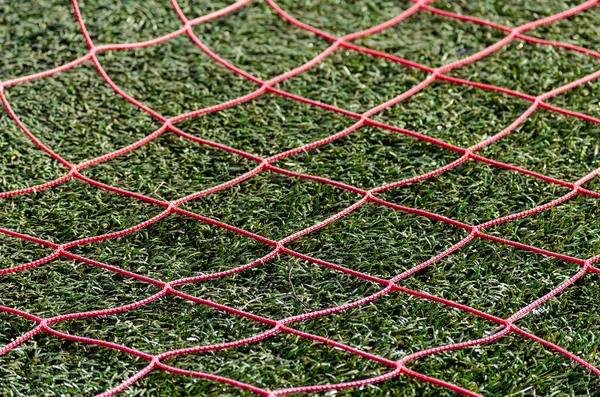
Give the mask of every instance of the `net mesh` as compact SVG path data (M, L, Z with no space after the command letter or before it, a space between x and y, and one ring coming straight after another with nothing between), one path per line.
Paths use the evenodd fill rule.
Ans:
M501 87L458 78L447 74L451 70L472 63L497 51L516 39L563 48L600 58L600 53L572 44L546 40L526 35L528 30L572 16L596 5L598 0L590 0L560 13L513 28L470 16L460 15L429 6L427 0L418 0L398 16L374 27L337 37L296 19L272 0L265 1L282 19L331 42L330 46L310 61L269 80L263 80L226 61L204 44L192 30L194 26L226 15L246 6L251 0L242 0L220 10L194 19L188 19L175 0L170 1L183 26L176 31L148 41L125 44L95 45L87 30L76 0L72 0L73 9L88 47L88 54L62 66L0 83L0 97L6 110L22 131L42 150L70 170L67 174L37 186L0 193L0 198L33 193L74 179L161 207L162 212L148 220L127 229L59 244L0 227L0 233L46 246L52 249L52 253L40 259L17 266L0 269L0 274L20 272L62 257L84 262L160 288L160 292L134 303L103 310L63 314L45 319L12 307L0 306L0 310L36 322L34 328L0 348L0 355L8 352L39 333L48 333L64 339L115 349L148 361L147 366L121 383L98 395L109 396L124 390L151 371L159 370L222 382L266 396L354 388L404 375L474 397L478 394L461 386L417 372L407 366L411 361L434 354L494 342L510 334L518 334L556 351L600 376L600 369L576 354L517 326L514 322L574 284L587 273L600 273L600 269L594 266L600 255L583 259L487 234L487 228L549 209L581 195L600 199L600 193L582 186L600 173L600 167L572 183L482 156L477 151L508 135L540 108L600 124L600 119L550 104L546 100L600 77L600 70L537 96L530 95ZM99 73L115 92L162 123L161 127L141 140L113 152L76 164L66 160L37 138L19 118L5 95L4 88L60 73L88 61L92 62ZM573 263L581 267L578 271L549 292L506 317L502 318L450 300L399 285L400 281L450 255L475 239L486 239ZM384 279L294 251L287 244L338 220L367 203L371 203L437 220L468 232L467 237L422 263L389 279ZM325 337L298 330L292 326L295 322L330 315L380 299L393 291L399 291L421 299L434 301L496 323L499 329L487 337L430 348L393 360L370 353ZM178 214L234 232L269 245L272 249L268 254L242 266L216 273L199 275L165 282L73 253L71 249L79 245L128 235L155 223L170 214ZM158 45L177 36L186 36L215 62L258 85L256 91L232 100L169 118L148 107L116 85L98 60L98 53ZM291 255L351 276L380 284L382 288L376 293L350 303L280 319L267 318L182 292L178 286L210 279L222 278L263 264L281 254ZM339 383L306 385L270 390L214 374L183 369L164 363L169 357L225 349L254 343L276 334L289 334L334 347L389 367L389 371L379 376ZM181 208L184 203L234 186L265 170L329 185L363 195L359 201L322 221L277 241ZM174 295L199 305L205 305L269 326L267 331L247 338L230 342L165 351L154 355L113 342L74 335L58 331L51 326L65 320L96 317L125 312L146 305L168 295ZM390 189L428 179L457 167L469 160L524 174L569 189L567 194L537 207L475 225L471 225L434 213L389 202L377 195ZM169 133L253 160L257 166L241 176L201 191L167 202L97 181L81 174L83 169L136 150L165 133ZM330 143L356 131L363 126L373 126L419 139L458 153L458 159L430 172L367 190L323 177L291 171L274 165L275 161ZM265 158L189 134L174 125L178 122L203 114L219 111L249 101L266 93L270 93L342 114L357 120L351 126L328 137ZM429 136L374 120L374 115L418 93L438 79L510 95L530 102L528 109L502 131L470 147L460 147ZM275 85L314 67L340 48L364 53L426 72L427 78L403 93L362 113L357 113L278 89ZM508 35L487 48L459 60L434 68L355 44L354 40L379 32L398 24L416 12L427 12L503 30Z

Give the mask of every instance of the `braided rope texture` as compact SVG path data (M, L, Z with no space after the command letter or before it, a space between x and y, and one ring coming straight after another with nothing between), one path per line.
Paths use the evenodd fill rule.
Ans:
M91 345L115 351L144 362L142 366L124 379L117 380L106 389L97 391L97 396L109 396L129 390L134 383L140 383L156 372L206 379L237 390L267 396L315 392L331 392L345 389L367 395L367 388L380 382L405 377L418 383L442 390L470 396L480 396L473 383L440 379L416 370L415 362L429 358L438 357L442 360L451 360L449 353L478 348L512 337L526 339L570 360L575 365L595 376L600 375L600 370L592 358L566 349L548 339L525 330L518 322L544 310L545 303L560 294L564 295L576 289L591 276L600 273L600 268L594 265L600 258L597 242L593 255L583 258L560 249L553 250L506 238L493 231L497 226L551 212L557 208L581 198L595 202L600 199L600 194L592 183L600 172L600 168L592 168L594 161L592 156L581 172L573 170L571 182L553 172L546 172L536 164L515 164L486 150L519 134L517 130L541 111L584 122L591 127L600 124L600 120L592 115L553 105L550 100L560 95L576 89L600 77L599 69L544 92L534 95L495 85L462 78L455 71L465 70L469 67L499 54L515 43L529 43L568 52L591 59L600 59L600 52L571 43L544 39L528 34L531 30L575 18L598 5L599 0L589 0L549 16L511 27L474 16L459 14L435 7L432 0L416 0L407 4L403 11L382 23L349 33L335 34L322 30L301 19L274 0L241 0L191 19L183 12L177 0L170 0L171 11L180 20L180 26L167 34L144 41L122 44L96 44L89 31L77 0L71 0L72 11L79 25L81 36L87 47L85 54L62 65L0 82L0 98L5 109L22 134L49 157L64 173L53 179L37 185L9 191L0 192L0 200L5 200L4 208L10 207L9 200L20 196L35 195L77 182L91 188L132 199L148 206L151 215L137 223L109 232L83 236L74 228L68 241L56 241L41 235L31 235L7 226L0 219L0 232L4 237L46 248L46 254L40 258L0 269L0 277L10 277L45 267L62 259L76 261L86 267L101 269L117 277L109 279L114 283L122 283L125 290L139 287L146 297L125 304L119 297L120 287L101 292L106 308L82 312L63 312L50 316L42 316L8 305L0 305L0 312L32 322L34 326L0 348L0 355L7 355L32 338L46 334L68 341ZM93 66L93 70L107 83L117 96L127 101L158 124L153 132L129 143L90 159L74 161L71 155L61 155L61 141L49 144L35 133L31 124L11 102L9 91L51 77L58 77L84 65ZM216 67L227 69L236 79L238 86L254 85L246 93L197 109L187 110L184 104L153 107L136 98L135 90L126 91L118 81L119 77L106 71L103 58L122 51L153 50L160 51L161 47L182 39L210 58ZM430 339L422 348L415 348L409 353L390 356L363 348L360 341L354 343L322 333L310 332L301 325L310 322L331 324L335 328L336 321L358 309L363 309L392 299L392 295L401 295L405 307L417 307L424 302L450 309L462 319L472 318L494 325L487 330L466 340L443 343L434 335L429 335ZM262 251L257 249L243 255L243 264L221 267L216 271L196 270L192 263L188 272L164 269L160 272L133 271L126 264L127 258L114 259L106 262L93 259L93 250L86 251L84 247L97 246L106 251L123 239L147 230L175 216L198 225L208 225L214 230L226 232L234 239L229 248L233 248L242 241L250 241L266 248ZM425 183L435 183L441 177L471 164L488 167L496 173L507 172L526 177L547 185L553 185L562 192L557 196L541 198L542 202L533 206L521 199L517 204L522 210L512 211L484 222L476 222L472 219L460 220L446 215L397 202L395 192ZM482 90L497 96L511 98L527 104L520 115L506 126L489 136L482 136L478 141L458 145L436 137L386 122L378 116L388 114L391 109L441 82L457 87ZM524 279L516 289L530 290L530 300L523 302L515 297L510 303L516 303L510 312L497 313L493 307L474 307L467 302L457 300L432 287L440 273L432 273L416 282L410 283L415 276L440 268L439 272L453 272L452 259L464 255L475 250L492 243L513 250L514 255L535 255L535 261L550 273L551 260L570 273L566 277L564 272L555 279L556 283L537 289L527 284L537 281ZM303 236L316 235L332 228L340 228L342 234L360 223L352 216L368 208L385 211L390 218L406 214L440 224L447 230L452 230L452 236L460 235L451 245L439 246L433 255L403 268L396 267L383 273L375 264L359 265L376 252L364 252L339 255L343 260L326 260L320 253L335 249L335 243L324 243L323 247L302 248ZM225 59L218 48L211 48L201 40L198 29L210 23L217 27L223 20L256 3L268 8L290 29L295 29L325 44L320 52L307 62L295 65L274 77L251 73L231 60ZM339 123L339 130L306 143L276 149L268 142L256 141L257 148L248 145L242 149L219 142L217 132L214 139L206 139L185 130L200 118L221 114L235 115L236 107L266 96L290 101L332 115L350 123ZM224 198L240 186L264 174L276 175L285 180L299 180L313 184L318 189L329 189L339 202L332 213L318 219L316 215L305 220L306 228L283 236L284 225L278 231L257 233L228 222L225 216L207 216L206 209L195 203L205 203L214 198L217 215L228 212ZM267 388L221 375L218 367L226 364L228 351L241 348L250 348L254 345L287 336L285 344L301 345L309 341L309 350L318 346L330 348L345 354L343 360L361 360L361 369L349 380L338 382L327 382L325 377L322 383L285 385L281 387ZM119 186L118 181L103 179L102 173L112 164L142 151L164 137L176 138L211 150L208 155L218 157L208 170L193 170L203 175L209 186L201 190L180 192L177 188L171 192L174 198L170 200ZM364 109L349 109L342 104L333 104L314 99L313 93L296 91L292 82L317 70L340 53L366 55L374 62L383 61L412 70L423 79L407 86L394 97L368 104ZM217 324L223 316L234 316L236 326L220 332L226 335L225 341L204 344L192 337L191 345L167 350L159 345L154 353L132 347L108 336L101 338L92 337L93 328L102 328L103 322L115 315L124 315L146 306L156 305L168 299L177 299L182 312L188 313L180 321L193 321L193 307L205 307L211 310L201 321ZM353 144L347 139L366 132L369 136L379 131L394 136L411 138L406 144L424 144L440 150L440 159L425 159L425 166L419 168L409 177L399 176L397 180L363 182L358 171L354 178L343 180L326 177L319 166L319 150L333 145ZM457 60L434 67L370 48L371 39L399 27L411 28L409 19L417 15L427 14L464 24L471 24L479 29L491 29L502 37L479 50L464 51ZM316 291L310 291L315 300L304 304L295 312L285 311L283 299L294 298L299 299L292 280L292 268L287 276L293 290L285 297L283 293L271 302L274 311L265 315L255 313L251 299L242 305L237 304L235 283L242 280L253 272L267 269L264 277L257 285L256 301L261 298L260 289L276 287L264 280L275 276L276 268L272 264L291 259L297 259L312 266L306 277L317 277L317 273L327 271L325 278L359 292L359 297L345 300ZM236 176L217 181L213 174L220 172L219 167L226 167L219 163L224 154L244 162ZM195 357L207 353L209 359L215 360L214 371L191 369L183 363L194 363ZM89 321L85 336L69 332L69 328L60 326L74 321ZM216 294L202 288L215 280L234 280L230 286ZM362 318L369 332L377 333L378 318ZM390 158L384 166L393 170L396 161L407 161L412 164L423 160ZM264 54L252 54L252 61L267 62L268 42ZM240 337L236 330L238 323L254 331ZM402 390L391 386L390 395L411 394L409 390ZM78 272L85 277L82 267L63 267L64 272ZM218 82L226 92L238 89L223 82ZM405 83L399 78L390 86L397 89ZM594 316L597 308L589 307L585 317ZM428 251L425 247L411 245L411 251ZM496 266L519 267L518 263L500 263ZM219 247L207 252L211 263L211 255L218 255ZM389 240L403 237L389 230ZM266 116L275 114L277 109L264 109ZM336 2L329 5L332 16L336 13ZM137 169L129 166L126 172L135 176ZM510 141L505 151L510 160L511 145ZM290 207L279 211L292 213L297 209ZM203 235L191 235L186 238L205 239ZM85 296L76 295L72 300L87 300ZM491 289L488 293L498 295L504 292ZM90 371L104 372L105 368L94 368ZM218 353L224 353L225 361L220 361ZM366 310L358 314L366 317L370 313ZM254 251L259 252L258 256L248 259L248 255L254 255ZM396 37L400 47L404 38ZM384 369L370 371L371 366ZM535 82L534 90L543 84ZM248 367L261 365L261 363L251 363ZM373 251L386 250L374 246ZM73 213L72 220L77 220L77 214ZM407 263L414 262L414 258L408 258ZM285 136L285 129L277 133ZM301 201L292 205L306 205ZM352 224L343 223L353 218ZM420 324L424 319L413 319ZM413 383L408 383L408 388L415 387ZM167 168L177 164L166 163ZM299 367L299 371L311 369ZM569 162L570 169L576 166ZM562 230L553 230L556 235ZM229 258L236 262L240 258ZM51 91L52 86L44 86ZM474 289L471 294L479 294ZM334 330L333 334L344 330ZM433 233L429 238L435 240ZM309 255L310 251L319 253ZM91 278L88 283L95 284ZM353 159L341 159L348 162ZM160 179L162 175L153 175ZM2 295L8 294L5 289Z

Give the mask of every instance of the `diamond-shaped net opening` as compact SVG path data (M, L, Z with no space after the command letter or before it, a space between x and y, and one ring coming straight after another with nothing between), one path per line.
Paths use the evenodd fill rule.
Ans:
M160 394L256 394L266 396L343 390L365 394L504 395L529 389L550 395L586 394L598 387L597 324L592 318L598 305L600 169L598 88L600 53L590 48L598 43L598 0L574 4L562 2L452 2L436 8L431 0L404 1L300 2L286 0L192 1L107 2L42 0L39 7L13 0L0 6L10 28L2 33L0 144L0 395L65 394L108 396L137 388ZM33 44L29 48L17 39L26 35ZM536 379L542 371L559 380ZM574 363L579 379L571 383Z

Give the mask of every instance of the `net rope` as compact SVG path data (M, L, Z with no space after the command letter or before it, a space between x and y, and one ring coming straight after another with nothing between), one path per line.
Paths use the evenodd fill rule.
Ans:
M248 4L252 0L241 0L221 10L188 20L175 0L170 2L182 25L180 29L151 40L125 44L95 45L86 28L77 0L71 0L74 12L88 47L86 55L62 66L0 83L0 98L5 109L21 130L42 150L69 169L67 174L37 186L0 193L0 198L31 193L52 187L71 179L78 179L91 185L162 207L163 211L154 217L127 229L59 244L0 227L0 233L53 248L51 255L28 263L0 270L0 274L14 273L38 266L60 257L69 258L108 270L161 288L160 292L134 303L109 309L63 314L48 318L39 317L15 308L0 306L0 310L36 322L36 327L0 348L1 356L42 331L68 340L114 349L148 360L147 366L129 378L97 396L110 396L122 391L154 369L221 382L266 396L276 396L301 392L325 391L357 387L404 375L470 396L479 396L476 392L408 368L407 364L421 357L496 341L513 332L556 351L600 376L600 369L572 352L516 326L515 321L571 286L587 273L600 273L600 268L594 266L600 255L583 259L487 234L483 229L546 210L581 195L600 198L600 193L582 186L600 173L600 167L575 182L565 181L479 155L476 151L510 134L536 110L541 108L600 124L600 119L546 103L548 99L600 77L600 70L540 95L534 96L502 87L447 76L448 71L474 62L497 51L515 39L563 48L600 58L600 53L576 45L532 37L525 34L528 30L572 16L598 4L599 0L590 0L560 13L513 28L470 16L460 15L429 6L430 0L419 0L393 19L368 29L337 37L298 20L284 10L273 0L264 0L276 13L290 23L330 41L331 45L310 61L269 80L264 81L226 61L201 42L191 27L224 16ZM161 127L141 140L115 151L78 164L67 161L31 133L11 107L4 88L63 72L89 60L117 94L163 123ZM501 318L460 303L398 285L399 281L451 254L474 239L485 239L571 262L580 266L579 271L550 291L506 318ZM389 279L382 279L288 249L286 244L337 220L367 203L371 203L437 220L467 231L468 236L424 262ZM391 291L398 291L467 312L498 324L498 331L486 337L422 350L394 361L321 336L301 331L290 326L295 322L336 313L380 299ZM174 212L254 239L273 247L270 253L249 263L226 271L164 282L73 253L69 250L78 245L124 236L146 227ZM100 52L133 49L159 44L180 35L187 35L195 45L216 62L260 86L254 92L226 102L168 118L138 101L115 84L104 70L97 57ZM277 320L264 317L184 293L175 287L188 283L228 276L262 264L280 254L286 254L360 278L378 283L385 287L374 294L346 304ZM165 364L163 360L173 356L226 349L260 341L278 333L285 333L338 348L389 367L389 372L379 376L340 383L295 386L290 388L270 390L214 374L187 370ZM186 202L233 186L265 170L330 185L363 195L362 199L323 221L277 241L181 208ZM153 355L121 344L64 333L52 328L52 324L70 319L110 315L137 308L170 294L270 326L268 331L232 342L184 348ZM432 212L391 203L378 197L377 193L406 184L424 180L453 169L468 160L486 163L492 166L517 172L570 189L569 193L540 206L475 225L470 225ZM82 169L135 150L164 133L173 133L184 138L254 160L258 164L250 171L226 182L170 202L160 200L96 181L79 173ZM290 171L273 165L275 161L337 140L367 125L410 136L453 151L461 155L458 159L430 172L367 190L322 177ZM248 101L267 92L352 117L357 121L348 128L327 137L266 158L188 134L175 126L177 122L207 113L216 112ZM437 80L441 80L498 92L529 101L531 105L511 124L486 140L467 148L459 147L435 138L371 119L373 115L416 94ZM387 59L428 73L427 78L400 95L360 114L277 89L275 84L309 70L339 48L356 51ZM415 12L428 12L504 30L508 35L492 45L465 58L434 68L351 43L355 39L379 32L401 22Z

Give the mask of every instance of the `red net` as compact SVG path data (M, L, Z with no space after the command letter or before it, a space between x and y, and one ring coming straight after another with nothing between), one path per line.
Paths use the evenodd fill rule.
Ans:
M102 346L148 360L147 366L120 384L98 395L107 396L120 392L153 370L159 370L213 380L249 390L266 397L300 392L323 391L357 387L404 375L473 396L478 394L457 385L415 371L406 365L413 360L437 353L493 342L514 332L556 351L600 376L600 369L577 355L520 328L514 322L569 287L589 272L600 273L600 269L594 266L600 255L585 259L578 258L488 234L484 230L492 226L543 211L581 195L598 198L600 194L582 186L600 173L600 167L572 183L488 158L475 152L511 133L539 108L600 124L600 119L549 104L546 100L600 77L600 70L535 97L505 88L457 78L447 74L450 70L472 63L497 51L516 39L534 43L565 48L600 59L600 53L571 44L540 39L526 35L528 30L572 16L596 5L599 0L590 0L566 11L513 28L473 17L455 14L429 6L430 1L420 0L391 20L368 29L337 37L307 24L291 16L273 0L265 0L275 12L290 23L330 41L331 45L311 61L269 80L265 81L229 63L203 44L193 31L192 26L227 15L248 4L251 0L241 0L221 10L193 19L186 17L175 0L170 1L183 26L179 30L151 40L131 44L95 45L88 33L76 0L72 0L74 11L89 50L85 56L57 68L2 82L0 86L0 97L5 108L22 131L41 149L70 170L66 175L37 186L0 193L0 198L27 194L56 186L71 179L78 179L96 187L150 203L163 209L158 215L128 229L59 244L3 228L0 233L46 246L54 250L50 255L32 262L0 270L0 274L14 273L38 266L60 257L70 258L159 287L160 292L137 302L105 310L64 314L48 318L42 318L11 307L0 306L0 310L34 321L37 326L0 349L0 354L4 354L42 331L68 340ZM158 130L129 146L78 164L66 160L32 134L12 108L4 92L5 88L65 71L89 60L115 92L162 123ZM504 319L453 301L401 286L398 282L448 256L474 239L486 239L580 265L580 270L552 290ZM373 203L399 211L404 211L437 220L468 232L467 237L422 263L389 279L373 276L297 252L287 247L288 243L340 219L367 203ZM398 291L464 311L498 324L498 332L483 338L426 349L394 361L321 336L301 331L291 326L295 322L333 314L380 299L392 291ZM155 223L170 214L178 214L237 233L273 247L267 255L230 270L165 282L90 259L72 252L72 247L127 235ZM98 53L153 46L184 34L213 60L259 86L251 93L226 102L169 118L141 103L114 83L97 58ZM281 254L291 255L351 276L380 284L383 288L374 294L347 304L276 320L257 315L182 292L177 286L231 275L262 264ZM381 376L334 384L305 385L275 390L269 390L217 375L186 370L166 364L165 359L179 355L218 350L250 344L279 333L285 333L332 346L389 367L389 371ZM276 241L181 208L182 204L238 184L266 170L292 177L302 178L348 190L363 196L359 201L323 221ZM96 317L124 312L150 303L167 295L174 295L199 305L205 305L258 322L269 327L268 331L238 341L167 351L154 355L112 342L73 335L54 330L52 324L70 319ZM400 186L424 180L453 169L469 160L528 175L569 189L568 193L543 205L476 225L471 225L433 213L392 203L379 197L378 193ZM253 160L257 164L251 171L219 185L167 202L96 181L79 173L85 168L133 151L166 132ZM366 190L322 177L290 171L273 165L277 160L327 144L354 132L364 126L373 126L419 139L458 153L459 158L435 170L413 177ZM326 138L265 158L189 134L176 127L174 123L203 114L219 111L250 100L266 93L270 93L342 114L357 120L353 125ZM372 116L418 93L437 80L499 92L531 102L527 110L508 126L491 137L470 147L460 147L429 136L374 120ZM313 100L276 88L276 84L309 70L340 48L364 53L426 72L428 77L404 93L363 113L357 113ZM382 31L397 24L417 12L429 12L502 30L508 34L503 39L468 57L434 68L354 44L353 40Z

